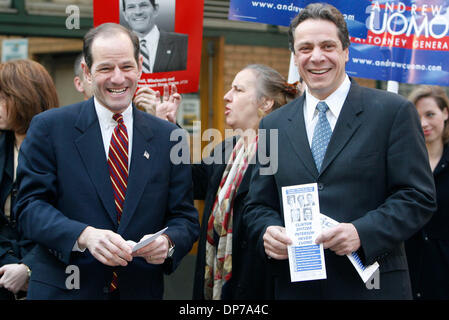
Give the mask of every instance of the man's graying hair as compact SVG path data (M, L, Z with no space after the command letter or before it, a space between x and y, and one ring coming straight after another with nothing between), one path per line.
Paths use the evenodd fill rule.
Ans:
M308 19L319 20L325 20L329 21L333 23L337 26L339 38L342 44L343 49L348 48L350 44L350 40L346 22L345 23L344 17L338 9L331 5L326 3L312 3L307 6L303 9L300 12L291 22L288 33L289 43L290 50L294 53L294 32L297 26L301 23Z

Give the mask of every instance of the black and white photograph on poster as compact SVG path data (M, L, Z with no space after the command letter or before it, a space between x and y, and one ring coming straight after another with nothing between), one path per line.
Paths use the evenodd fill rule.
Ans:
M138 50L143 61L141 78L138 83L138 87L148 87L163 94L163 88L167 85L176 85L178 93L182 94L198 92L201 61L203 26L204 0L187 1L177 0L93 0L93 21L95 26L105 23L118 23L138 34L140 44Z
M282 187L282 194L284 221L287 234L292 240L292 244L288 248L291 282L326 279L326 271L323 247L322 245L315 244L315 239L321 232L321 227L319 203L317 187L317 183Z
M153 73L186 70L187 66L188 44L188 35L174 32L175 28L175 18L176 0L118 0L120 3L120 24L132 30L139 36L140 44L140 49L143 59L143 73Z

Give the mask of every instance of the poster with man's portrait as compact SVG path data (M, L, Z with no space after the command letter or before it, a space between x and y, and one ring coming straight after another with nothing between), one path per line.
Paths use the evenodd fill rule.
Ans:
M154 90L162 91L165 84L176 84L179 93L186 93L198 91L199 74L200 70L202 37L204 0L195 1L167 0L94 0L94 26L108 22L118 23L135 32L139 38L141 55L143 60L142 67L142 76L139 82L139 86L148 86Z

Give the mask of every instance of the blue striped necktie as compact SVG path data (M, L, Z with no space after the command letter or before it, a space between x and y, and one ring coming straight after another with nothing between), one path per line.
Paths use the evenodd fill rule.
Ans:
M326 113L329 108L327 104L323 101L320 101L316 107L319 112L318 117L318 121L315 127L312 142L311 149L312 153L318 172L320 172L322 163L326 152L326 150L332 134L331 128L326 116Z

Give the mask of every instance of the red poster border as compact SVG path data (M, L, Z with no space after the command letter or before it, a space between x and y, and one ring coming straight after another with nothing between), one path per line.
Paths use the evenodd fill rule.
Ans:
M201 58L202 39L203 27L203 18L204 0L187 1L183 0L176 0L175 23L175 32L179 33L188 34L188 52L187 69L180 71L163 72L150 74L143 74L139 84L140 86L147 85L154 89L162 92L164 84L177 84L178 92L183 93L198 92ZM93 0L93 16L94 26L109 22L120 23L119 0Z

